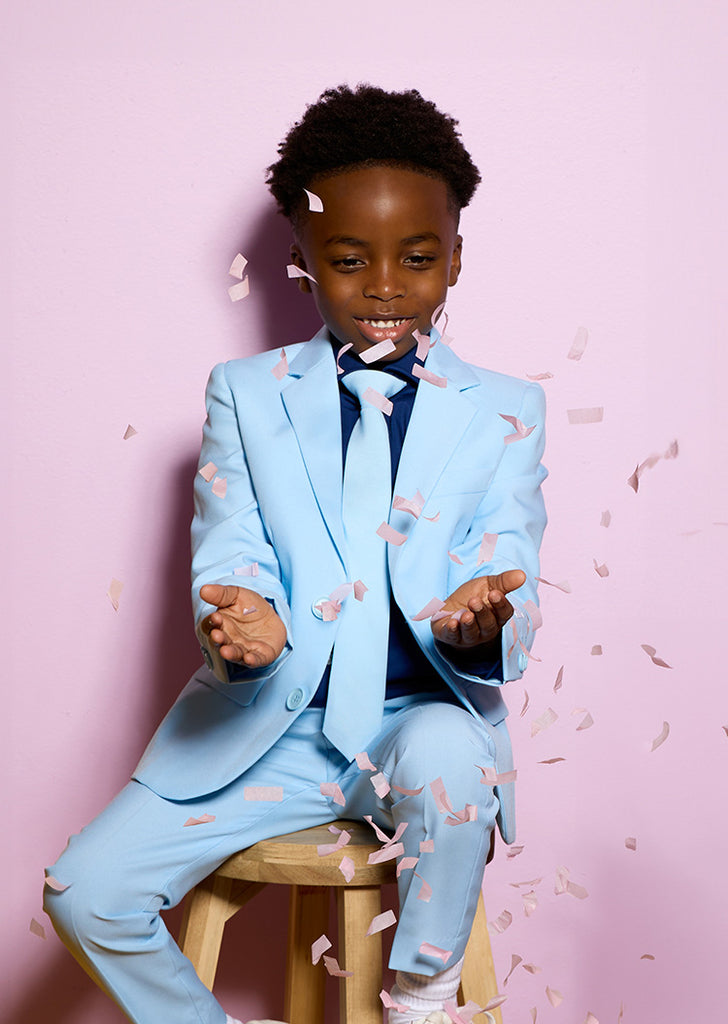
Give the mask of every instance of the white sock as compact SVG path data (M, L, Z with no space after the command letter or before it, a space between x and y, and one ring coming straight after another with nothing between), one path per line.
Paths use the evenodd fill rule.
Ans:
M428 976L398 971L396 973L396 982L390 993L395 1002L410 1006L410 1011L402 1012L393 1009L389 1010L388 1024L409 1024L437 1010L444 1010L444 1002L456 999L464 957L459 962L433 976Z
M227 1014L226 1015L226 1024L242 1024L242 1022L241 1022Z

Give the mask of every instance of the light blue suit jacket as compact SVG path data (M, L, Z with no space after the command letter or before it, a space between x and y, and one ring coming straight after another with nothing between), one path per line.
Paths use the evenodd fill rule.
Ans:
M349 579L341 509L342 477L340 402L335 361L325 328L310 341L285 347L289 370L280 382L271 371L281 358L278 350L216 366L210 377L200 467L213 463L228 489L220 498L202 476L196 475L192 574L197 630L207 665L194 675L153 737L134 777L169 799L188 799L219 789L240 775L274 744L313 696L331 653L338 625L316 615L316 603ZM419 489L426 502L420 518L393 509L389 524L408 537L404 545L387 547L393 595L425 654L465 707L478 717L495 741L497 771L513 768L500 683L521 677L534 628L524 603L536 600L539 546L546 520L540 486L547 472L541 464L545 403L541 387L469 365L439 341L428 354L427 369L448 379L446 388L420 383L400 459L393 493L411 499ZM523 568L528 581L510 597L517 613L503 632L503 672L487 682L454 666L435 644L429 621L412 619L432 597L443 598L472 577L499 573L510 568ZM270 667L231 674L198 625L212 609L199 598L200 587L207 582L245 586L272 601L287 630L287 647ZM514 837L513 783L498 787L500 828L507 842ZM499 414L516 416L532 433L507 445L503 439L514 430ZM478 565L483 533L499 535L490 561ZM258 575L245 574L255 562Z

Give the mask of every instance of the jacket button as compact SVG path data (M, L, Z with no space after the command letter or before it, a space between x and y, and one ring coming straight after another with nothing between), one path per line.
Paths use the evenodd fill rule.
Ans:
M323 611L321 606L325 602L329 601L329 596L324 596L315 600L312 604L311 608L313 615L319 619L319 620L323 620Z
M303 702L305 694L303 688L298 687L289 692L286 701L286 708L289 710L296 710Z

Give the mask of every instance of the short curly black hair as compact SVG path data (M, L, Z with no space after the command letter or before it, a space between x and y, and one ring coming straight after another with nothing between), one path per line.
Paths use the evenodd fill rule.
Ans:
M469 203L481 178L456 129L458 122L412 89L401 92L389 92L369 84L360 84L354 89L344 85L324 91L316 102L308 106L301 120L292 127L278 148L280 159L269 167L266 181L282 213L295 224L306 207L304 189L316 178L358 167L384 165L402 167L441 179L447 186L450 204L456 214Z

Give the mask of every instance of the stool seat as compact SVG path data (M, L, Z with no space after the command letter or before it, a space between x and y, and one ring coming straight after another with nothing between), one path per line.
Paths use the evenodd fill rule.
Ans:
M290 885L290 901L286 975L284 995L284 1020L290 1024L323 1024L326 971L322 963L312 965L311 944L328 929L330 889L335 891L338 913L338 939L332 950L341 968L354 973L340 980L340 1024L382 1024L382 934L365 935L372 918L381 912L381 885L396 882L396 860L370 864L367 859L381 848L372 830L361 822L339 821L335 826L351 834L348 844L330 855L320 857L317 847L338 840L326 824L265 840L233 855L188 894L180 936L180 948L192 963L204 984L212 990L225 923L269 883ZM461 1002L472 1000L482 1006L498 991L481 893L465 956L460 995ZM349 883L338 868L344 855L352 860L356 872ZM498 1024L502 1024L498 1009L491 1011ZM479 1014L476 1024L488 1018Z

